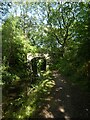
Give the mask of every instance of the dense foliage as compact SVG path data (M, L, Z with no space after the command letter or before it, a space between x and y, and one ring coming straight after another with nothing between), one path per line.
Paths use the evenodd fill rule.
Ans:
M90 27L90 3L78 2L67 2L63 3L57 2L47 2L49 3L42 2L32 3L26 2L27 3L20 2L22 3L14 2L4 2L4 1L0 3L0 8L2 11L2 18L0 18L3 24L2 25L2 71L3 93L3 116L5 119L12 118L22 119L33 116L34 112L37 108L39 95L43 95L45 88L41 87L47 79L52 81L51 75L49 69L46 69L46 73L40 73L40 77L37 77L38 82L31 85L32 77L33 77L31 72L27 65L27 53L32 53L30 54L35 55L35 53L47 54L51 57L47 62L49 65L51 70L55 69L60 71L64 75L68 77L73 82L74 82L80 86L85 90L89 91L90 79L90 33L89 35ZM26 103L31 98L32 102L30 102L29 107ZM49 91L53 85L51 82L49 85ZM36 97L32 100L32 96ZM9 113L13 110L13 114ZM38 62L38 64L40 70L40 65ZM18 113L15 111L18 109ZM28 113L25 111L31 111ZM37 97L34 95L38 94ZM24 105L24 107L21 106Z

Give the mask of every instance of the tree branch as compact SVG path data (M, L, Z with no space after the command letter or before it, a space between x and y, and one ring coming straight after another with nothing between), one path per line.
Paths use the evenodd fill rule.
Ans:
M60 42L59 38L58 37L55 33L53 33L56 38L57 42L61 45L62 45Z

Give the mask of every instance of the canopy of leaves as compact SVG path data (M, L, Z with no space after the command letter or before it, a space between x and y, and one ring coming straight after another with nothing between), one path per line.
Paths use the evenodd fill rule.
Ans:
M31 87L31 83L32 79L36 80L40 80L45 78L43 73L37 73L40 74L40 78L36 76L36 78L33 78L33 76L30 67L30 65L28 69L27 62L27 53L31 53L33 55L37 53L42 53L40 54L48 53L50 57L50 58L47 62L50 66L51 70L56 69L60 70L61 73L68 77L69 77L69 79L82 86L82 88L88 90L88 85L90 85L90 32L89 34L90 28L90 3L78 2L66 2L62 3L55 1L57 2L39 2L35 3L25 2L27 3L19 2L21 3L15 2L12 4L6 2L2 4L2 13L3 17L2 34L2 63L3 69L2 76L3 74L2 80L4 84L3 87L4 108L4 113L5 111L4 117L6 117L7 118L11 111L9 110L5 110L6 106L8 109L8 106L12 108L15 104L17 107L17 104L22 105L20 104L26 105L22 102L24 102L27 97L28 90L30 94ZM29 110L31 114L27 113L30 117L37 108L36 104L37 102L37 96L36 98L35 95L36 92L39 96L38 92L32 91L32 92L31 96L35 97L34 103L30 103L29 107L27 104L24 112ZM9 95L9 91L11 87L14 87L20 92L16 93L16 92L13 94L19 97L15 98L13 96L13 103L12 100L9 103L9 98L5 101L7 95ZM25 106L23 108L22 106L18 108L20 108L20 112L18 113L14 113L17 111L13 111L12 118L17 117L17 119L19 119L19 115L23 114L22 119L28 116L26 114L22 112ZM35 81L36 83L34 87L37 91L37 86L43 85L41 84L45 82L39 82L39 84ZM10 8L13 8L11 14ZM5 92L5 91L7 87L7 90L8 94ZM4 17L8 15L8 18ZM42 88L40 90L45 88L40 87ZM15 99L15 103L14 104L14 99ZM38 63L39 69L40 67Z

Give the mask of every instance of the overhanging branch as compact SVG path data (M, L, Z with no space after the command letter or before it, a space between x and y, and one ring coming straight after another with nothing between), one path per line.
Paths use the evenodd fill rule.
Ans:
M56 38L57 41L61 46L62 44L59 39L57 35L54 33L53 33Z

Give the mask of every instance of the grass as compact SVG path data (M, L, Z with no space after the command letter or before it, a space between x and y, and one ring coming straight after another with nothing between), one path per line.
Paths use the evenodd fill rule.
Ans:
M32 84L32 88L28 87L28 94L25 98L24 96L21 100L20 98L15 101L11 101L16 103L15 104L17 104L16 107L16 111L15 108L13 105L10 109L10 106L7 114L7 117L11 117L12 119L15 118L18 120L21 120L34 117L34 113L37 112L41 105L44 101L46 96L48 95L55 84L51 74L52 74L50 70L45 71L47 72L41 73L41 76L40 76L35 84ZM12 116L11 114L12 111ZM12 104L14 105L14 103ZM18 108L19 106L19 110Z

